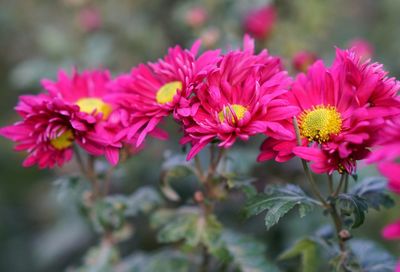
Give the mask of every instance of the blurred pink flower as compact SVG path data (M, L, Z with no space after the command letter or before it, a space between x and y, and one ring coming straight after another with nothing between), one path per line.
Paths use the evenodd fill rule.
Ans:
M207 12L204 7L200 6L194 6L196 7L192 7L187 10L185 16L185 21L187 25L194 28L198 28L204 25L204 24L208 18L208 16Z
M301 51L297 53L296 53L294 57L293 56L292 64L295 70L299 72L306 72L309 67L317 60L317 56L314 53L306 51Z
M157 62L147 64L141 64L137 67L133 68L129 74L124 74L116 78L109 86L115 92L107 97L107 101L117 104L120 109L124 109L129 114L129 120L123 129L117 134L117 139L131 140L137 138L136 145L138 146L142 144L147 134L151 134L156 137L161 138L166 138L167 134L156 126L168 115L173 114L176 120L181 120L182 116L186 116L191 114L190 109L180 106L187 104L187 101L191 95L194 87L203 80L207 70L216 62L219 54L219 50L213 51L207 51L196 58L200 42L196 42L189 51L178 46L169 49L168 54Z
M280 162L290 159L294 154L304 159L313 162L311 166L314 172L319 173L346 172L352 174L356 171L356 162L367 157L370 152L370 148L377 145L378 136L376 132L382 129L385 125L385 119L400 113L399 101L396 96L400 86L395 79L386 77L387 73L383 70L381 65L376 63L360 62L360 58L352 51L338 49L334 63L331 68L326 68L321 60L312 65L307 74L300 74L296 79L292 87L292 91L287 94L290 104L301 107L301 112L297 117L299 123L300 133L303 140L303 146L297 147L294 137L290 142L281 141L272 137L267 139L262 146L259 161L267 160L273 158Z
M276 8L272 5L268 5L263 7L252 10L246 15L244 22L244 28L245 32L251 35L257 39L264 39L268 37L272 30L276 22L277 14Z
M386 239L392 240L395 239L400 239L400 221L396 221L396 222L390 224L385 227L382 232L382 236Z
M220 38L221 35L219 29L214 27L213 28L209 28L204 30L201 34L200 38L205 47L208 48L214 47Z
M400 117L397 117L387 120L385 125L382 129L377 132L378 135L380 148L374 149L370 157L368 158L368 162L373 163L378 163L378 168L382 174L388 178L388 187L393 191L400 194L400 177L398 173L400 173L400 163L395 162L400 156Z
M374 51L374 48L371 43L364 39L358 38L354 39L349 42L349 48L353 48L354 51L364 60L370 59L373 55Z
M93 7L89 7L81 10L80 11L78 15L78 19L79 25L84 31L89 32L96 30L100 28L102 24L102 19L100 11L97 8Z
M292 133L280 125L280 121L289 118L299 112L297 107L288 105L288 101L279 97L288 91L291 80L282 68L280 59L269 55L266 50L257 55L254 54L254 41L246 36L244 42L244 49L229 52L219 61L216 68L210 71L206 79L196 90L197 96L191 98L191 110L192 114L184 123L184 137L181 141L182 144L191 143L192 147L187 157L188 161L209 143L215 140L219 141L218 147L229 148L237 139L248 140L251 135L262 134L288 139L292 138Z

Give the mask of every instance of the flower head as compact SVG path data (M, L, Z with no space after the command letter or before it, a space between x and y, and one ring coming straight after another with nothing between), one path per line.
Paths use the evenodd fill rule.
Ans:
M272 30L274 26L276 21L277 13L276 8L272 5L268 5L250 11L246 16L244 22L244 28L245 32L253 36L258 39L264 39L268 37Z
M136 144L139 146L148 134L162 138L166 137L165 133L156 126L168 115L173 114L175 118L179 120L183 117L191 114L190 110L181 105L186 105L194 87L203 79L207 71L216 61L220 51L207 51L196 58L196 55L200 45L197 41L189 51L178 46L170 49L167 55L156 63L142 64L132 70L131 73L119 76L110 86L114 92L112 95L108 96L107 101L117 104L120 109L124 109L128 114L129 119L125 126L117 136L117 139L125 139L130 140L136 137L137 139Z
M238 50L227 53L217 64L216 68L210 71L206 78L196 91L196 96L191 99L191 108L194 113L184 123L185 138L180 142L184 143L191 142L193 147L187 156L189 160L195 155L206 145L214 140L218 140L220 147L229 148L237 139L248 140L250 136L261 133L289 138L293 135L279 123L280 121L297 114L298 107L288 105L287 101L280 96L286 93L291 80L283 70L279 58L271 56L264 50L259 55L254 55L254 41L245 36L244 50Z
M61 166L72 158L72 147L75 142L91 155L97 156L104 155L113 164L118 163L118 155L121 144L113 142L114 135L112 130L107 128L108 120L116 120L115 118L112 105L105 103L101 98L106 92L105 85L109 80L108 72L84 72L80 75L75 70L71 78L61 70L56 82L45 80L42 83L48 94L21 96L16 109L22 120L10 126L1 129L0 134L18 143L16 147L18 151L24 150L28 152L28 156L24 163L24 167L38 164L40 168L53 167L57 165ZM109 126L113 125L110 121Z
M312 161L312 169L317 173L331 173L335 171L342 173L346 172L351 174L356 171L356 162L367 157L370 152L369 149L377 143L376 130L382 128L385 118L399 113L399 102L396 96L399 86L396 80L386 77L386 73L379 64L366 62L362 63L357 55L351 51L337 50L337 55L334 63L331 68L326 68L322 61L318 61L309 69L307 74L300 74L293 85L292 92L287 94L290 103L300 107L301 111L297 117L300 135L302 139L303 146L297 147L294 139L287 141L271 138L266 140L262 147L262 151L259 157L259 161L275 158L279 161L284 161L296 155L306 160Z

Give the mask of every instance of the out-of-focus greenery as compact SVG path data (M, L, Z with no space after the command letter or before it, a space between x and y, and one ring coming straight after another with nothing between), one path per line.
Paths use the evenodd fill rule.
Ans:
M41 88L39 82L42 77L54 78L58 68L109 68L114 75L126 71L139 63L156 59L164 55L168 47L177 44L187 46L200 37L205 48L221 47L225 49L240 46L243 35L242 24L245 15L249 10L266 3L260 0L205 0L201 1L165 0L125 0L111 1L77 0L5 0L0 5L0 104L2 111L0 118L1 127L18 119L12 108L16 104L18 95L39 92ZM53 172L22 168L23 154L12 152L11 143L1 138L0 169L0 271L60 271L71 265L80 263L82 256L95 242L95 237L88 223L80 215L74 200L75 188L58 188L73 185L61 181L53 182L59 176L75 171L74 165L70 165ZM258 48L267 47L271 53L283 56L288 67L293 55L300 50L314 51L329 63L334 54L334 46L346 47L353 38L365 38L376 48L372 58L383 63L393 76L400 76L399 50L400 46L400 0L339 0L331 1L309 0L277 0L278 20L273 32L268 40L258 42ZM223 222L231 228L254 234L267 244L268 255L275 257L286 249L292 242L316 229L323 217L317 213L308 216L306 220L299 220L296 214L282 219L279 224L266 231L262 216L245 221L239 217L243 199L238 195L238 200L220 204L217 212ZM120 178L115 180L111 191L129 194L144 184L159 186L161 166L165 149L179 151L177 129L173 122L167 122L166 127L171 133L171 140L164 142L151 140L143 151L128 161L126 166L120 169ZM304 181L299 161L295 160L281 165L271 162L257 164L255 160L261 139L257 138L248 143L237 145L230 153L240 167L257 177L257 184L260 190L268 183ZM134 237L120 244L122 255L129 253L134 249L150 255L160 247L147 219L138 217L133 224ZM358 237L370 237L391 251L396 253L396 245L382 240L380 233L381 228L400 214L398 207L386 212L368 214L365 225L355 232ZM187 11L196 6L202 6L209 16L203 26L193 27L188 25L186 17ZM175 184L181 199L190 194L193 184ZM373 167L360 167L359 176L378 175Z

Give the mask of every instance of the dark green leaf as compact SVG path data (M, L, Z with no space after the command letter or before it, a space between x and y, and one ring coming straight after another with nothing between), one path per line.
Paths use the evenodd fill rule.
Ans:
M251 184L257 179L253 178L239 175L237 175L233 173L228 173L230 174L224 174L223 177L226 181L229 189L236 188L240 189L245 193L247 197L251 197L257 194L256 188Z
M368 209L368 202L362 198L357 195L351 194L339 194L336 202L340 212L341 216L346 219L345 224L353 228L357 228L363 224L365 218L365 214Z
M280 260L284 260L299 256L301 256L302 264L302 272L312 272L317 271L317 243L310 238L303 238L295 243L293 246L281 254L279 257Z
M307 213L311 211L317 202L313 199L307 196L298 186L290 184L285 185L275 185L267 187L265 193L259 194L249 199L246 205L245 209L248 216L260 214L262 212L266 210L265 222L267 229L268 229L277 223L279 219L296 206L300 207L299 208L300 217L303 217Z
M379 210L381 206L388 208L392 207L395 204L393 200L390 196L387 190L387 183L385 179L381 177L371 177L365 179L357 184L351 189L350 193L357 195L367 201L369 207Z

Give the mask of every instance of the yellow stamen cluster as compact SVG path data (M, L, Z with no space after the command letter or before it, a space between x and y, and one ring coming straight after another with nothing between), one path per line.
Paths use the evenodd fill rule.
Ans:
M50 143L52 146L58 150L62 150L68 148L73 144L74 138L73 134L71 130L67 130L59 136L51 140Z
M342 119L340 114L335 107L322 105L314 106L311 110L305 110L299 117L299 123L300 133L302 137L306 138L310 141L315 141L321 143L328 141L332 135L340 133L342 126Z
M178 90L182 90L182 82L178 81L173 81L168 83L167 83L162 86L161 87L157 92L156 95L156 99L157 103L161 104L165 104L173 101L174 96L177 94Z
M112 108L110 105L106 103L102 100L98 98L86 97L87 98L82 98L77 101L76 104L80 107L80 111L83 112L90 114L96 111L96 113L102 113L103 115L103 119L107 119L111 112L112 112Z
M242 119L247 111L247 108L239 104L233 104L229 106L224 106L223 110L222 110L218 113L218 117L221 123L225 121L226 119L224 118L226 118L233 123L235 123L235 119L232 113L233 110L234 113L238 121Z

